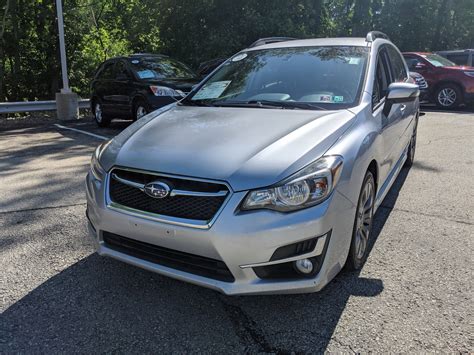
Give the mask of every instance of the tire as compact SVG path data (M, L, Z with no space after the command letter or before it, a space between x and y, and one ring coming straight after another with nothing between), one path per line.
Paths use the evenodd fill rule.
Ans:
M410 168L413 164L415 155L416 147L417 128L418 122L418 117L415 122L415 125L409 145L407 153L407 158L404 165L405 167Z
M438 108L447 109L453 109L459 106L462 102L462 92L457 84L448 83L442 85L435 91L434 100Z
M147 104L144 100L140 99L138 100L137 100L133 106L133 120L135 121L139 119L145 115L150 112L149 106Z
M354 222L350 249L345 266L347 270L357 270L361 269L365 262L368 254L368 249L373 219L375 200L375 183L373 175L370 171L367 171L360 191Z
M110 124L111 120L111 117L105 113L104 113L101 102L99 101L94 101L93 104L93 113L96 124L100 127L106 127Z

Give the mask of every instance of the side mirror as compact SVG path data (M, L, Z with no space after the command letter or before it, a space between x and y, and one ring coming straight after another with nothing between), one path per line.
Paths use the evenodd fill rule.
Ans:
M387 94L384 106L383 112L386 116L389 114L393 104L398 103L410 102L414 101L419 97L420 93L419 87L415 84L399 82L396 82L389 85Z

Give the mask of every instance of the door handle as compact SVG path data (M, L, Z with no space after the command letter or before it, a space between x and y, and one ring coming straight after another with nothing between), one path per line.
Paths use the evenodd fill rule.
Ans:
M406 109L406 105L405 104L401 104L400 107L400 111L402 111L402 112Z

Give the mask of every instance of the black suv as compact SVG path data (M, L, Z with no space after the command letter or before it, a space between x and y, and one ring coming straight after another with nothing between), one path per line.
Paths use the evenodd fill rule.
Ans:
M138 54L125 57L119 57L110 59L101 64L97 70L91 85L91 109L98 125L102 127L107 126L113 118L127 118L135 120L156 109L181 99L200 81L197 75L186 65L165 55L143 54Z

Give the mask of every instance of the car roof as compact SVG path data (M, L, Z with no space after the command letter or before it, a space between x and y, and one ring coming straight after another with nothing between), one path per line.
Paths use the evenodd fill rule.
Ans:
M249 48L245 49L245 51L250 51L266 49L282 48L299 47L324 46L362 46L366 47L370 44L366 40L366 38L348 37L343 37L339 38L319 38L309 39L293 40L277 42L267 44Z
M436 54L432 52L404 52L401 54L405 55L406 54L413 55L417 55L424 56L422 55Z
M458 50L452 50L438 51L435 53L465 53L474 52L474 49L456 49Z

